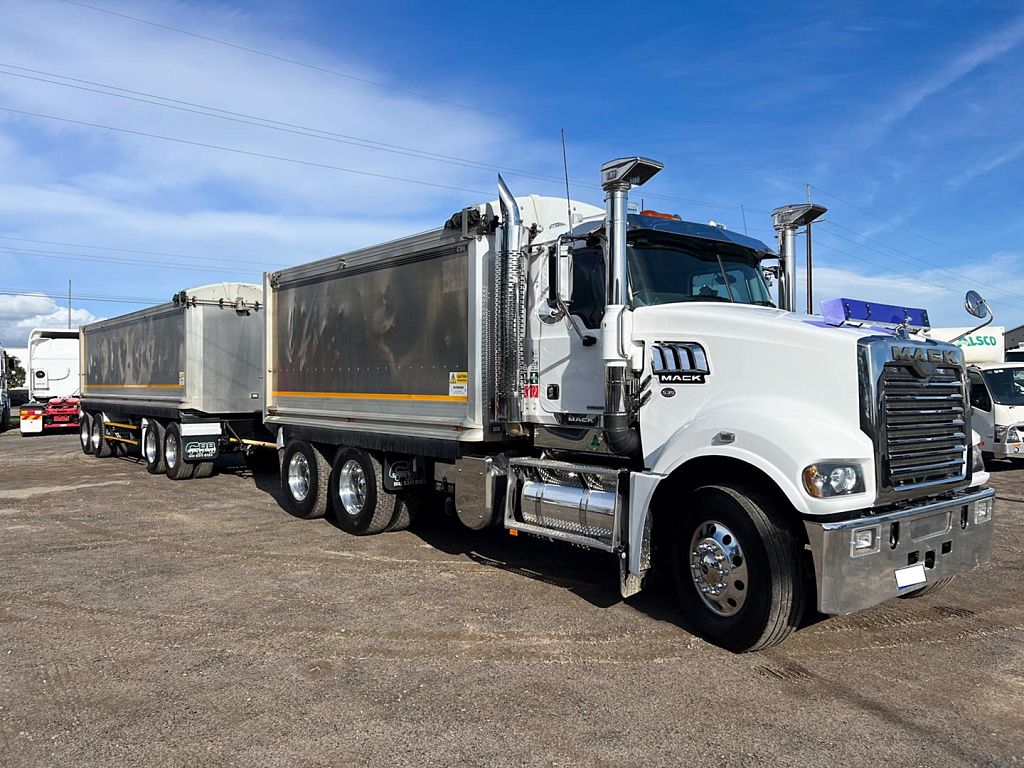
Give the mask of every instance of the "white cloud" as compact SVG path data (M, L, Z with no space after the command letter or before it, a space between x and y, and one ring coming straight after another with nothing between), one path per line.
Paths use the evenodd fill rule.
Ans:
M872 120L871 141L879 139L889 128L907 118L927 99L947 89L981 66L1007 53L1024 41L1024 14L1003 27L980 40L936 69L914 85L902 91Z
M68 316L67 307L61 307L52 299L46 296L29 294L16 296L0 295L0 345L7 347L22 346L26 344L30 331L37 328L68 328ZM71 327L75 328L100 319L88 310L72 306L71 317Z

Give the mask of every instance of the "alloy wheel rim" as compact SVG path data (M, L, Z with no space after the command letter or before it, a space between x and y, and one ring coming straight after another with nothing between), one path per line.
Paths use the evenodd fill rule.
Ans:
M695 529L690 544L690 576L699 597L712 612L723 617L733 616L741 610L745 602L748 591L746 558L738 539L730 529L718 521L710 520L704 522Z
M338 492L342 506L346 514L352 517L356 517L362 513L366 503L367 478L362 466L357 460L349 459L342 467L339 475Z
M310 484L310 475L308 459L301 453L296 453L291 458L288 465L287 478L289 489L294 499L300 503L304 501L309 494Z
M168 435L165 441L165 445L164 449L166 465L171 468L176 467L178 455L177 450L177 444L172 435Z
M158 449L156 432L151 425L147 425L144 446L147 461L151 464L155 464L157 460L157 453Z
M80 417L80 441L83 447L89 447L91 440L91 436L89 426L84 417Z
M103 427L101 419L96 419L93 423L91 433L91 441L93 450L98 452L101 442L101 435Z

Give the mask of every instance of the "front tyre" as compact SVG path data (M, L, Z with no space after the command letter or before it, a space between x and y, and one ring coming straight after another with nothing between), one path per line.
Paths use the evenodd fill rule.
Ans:
M331 468L323 454L312 444L303 440L293 439L288 442L282 453L280 472L281 485L285 502L284 506L289 513L300 518L307 519L323 517L326 513L328 506L328 485Z
M776 502L753 489L738 485L722 484L698 488L690 498L691 508L679 523L672 537L672 551L676 588L685 613L700 634L714 644L735 652L760 650L781 643L799 624L804 610L805 596L800 547L785 522Z

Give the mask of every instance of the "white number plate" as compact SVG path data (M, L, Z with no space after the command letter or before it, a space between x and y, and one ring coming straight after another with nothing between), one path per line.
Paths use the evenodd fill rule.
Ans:
M913 565L895 570L895 576L898 589L902 590L909 587L918 585L926 582L925 568L923 562Z

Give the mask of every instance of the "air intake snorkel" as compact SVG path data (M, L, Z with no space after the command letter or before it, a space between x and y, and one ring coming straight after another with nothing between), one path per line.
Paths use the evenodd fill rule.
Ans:
M608 274L606 306L601 328L602 356L605 363L606 385L604 422L605 436L608 446L617 454L630 456L638 454L641 446L639 432L629 424L630 415L628 400L628 342L626 324L629 310L627 256L626 244L628 191L632 187L644 184L664 167L661 163L641 157L619 158L601 166L602 187L605 192L606 212L605 227L607 243Z

